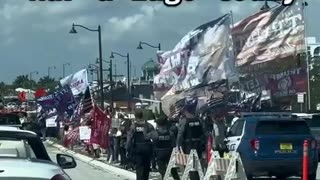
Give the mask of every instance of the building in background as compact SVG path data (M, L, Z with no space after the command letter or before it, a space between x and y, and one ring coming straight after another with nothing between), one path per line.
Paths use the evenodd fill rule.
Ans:
M316 37L307 37L306 42L307 40L307 44L308 54L312 56L310 57L319 57L320 55L320 42L317 42L317 41Z

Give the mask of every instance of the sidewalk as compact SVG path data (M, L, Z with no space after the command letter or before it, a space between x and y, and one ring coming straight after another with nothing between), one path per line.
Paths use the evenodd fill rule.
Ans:
M114 164L110 164L107 162L107 158L102 156L101 158L97 159L88 156L83 153L81 148L76 148L72 151L57 143L52 140L46 140L45 143L56 148L65 153L72 156L78 160L90 165L96 168L100 169L104 171L108 171L118 175L120 175L128 179L129 180L135 180L135 176L136 176L134 171L130 171L123 169L118 166ZM156 180L160 179L160 174L156 172L151 172L150 175L149 179L152 180Z

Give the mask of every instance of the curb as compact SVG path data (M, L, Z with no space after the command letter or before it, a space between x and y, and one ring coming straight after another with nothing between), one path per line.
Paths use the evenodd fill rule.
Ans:
M72 156L76 159L89 165L97 168L106 171L112 172L113 174L121 176L129 180L135 180L136 174L130 171L125 170L120 168L115 167L102 162L90 157L77 153L68 149L63 146L53 142L54 141L47 140L45 143L54 147L63 152L68 154Z

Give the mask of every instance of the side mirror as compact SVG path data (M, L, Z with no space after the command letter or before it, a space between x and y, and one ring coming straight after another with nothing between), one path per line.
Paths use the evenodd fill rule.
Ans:
M77 165L77 164L74 158L71 156L63 154L57 154L56 156L56 160L59 166L64 169L71 169L76 167Z

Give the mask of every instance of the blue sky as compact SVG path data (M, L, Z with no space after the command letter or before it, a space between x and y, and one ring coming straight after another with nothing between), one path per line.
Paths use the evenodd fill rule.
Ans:
M218 17L232 10L235 22L256 11L262 6L261 2L244 1L240 2L235 1L223 2L216 0L195 0L191 2L184 2L176 8L165 7L162 2L132 2L128 0L114 0L114 2L100 2L96 0L74 0L70 2L31 2L27 0L0 0L0 57L1 61L0 70L0 80L10 84L17 75L28 74L33 71L39 71L39 75L34 75L35 79L47 75L49 66L56 66L56 70L51 70L51 75L57 78L62 76L62 64L71 63L71 67L66 67L66 73L69 74L85 67L90 63L94 63L98 55L97 34L78 28L78 34L73 35L69 33L72 23L81 24L93 29L100 23L102 27L103 47L104 60L108 60L112 50L123 54L130 53L134 71L139 75L142 64L151 58L155 58L155 50L145 47L143 51L135 49L140 40L156 45L160 42L163 50L169 50L189 31L201 24ZM310 0L307 9L307 36L316 36L320 42L319 23L313 23L316 18L320 17L320 0ZM125 74L125 67L124 60L116 56L117 74Z

